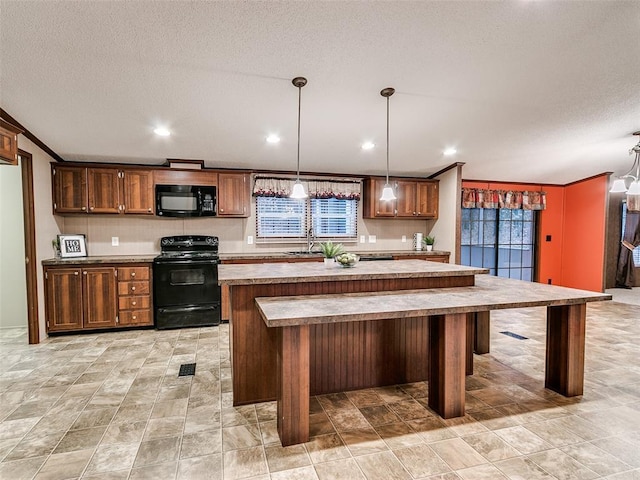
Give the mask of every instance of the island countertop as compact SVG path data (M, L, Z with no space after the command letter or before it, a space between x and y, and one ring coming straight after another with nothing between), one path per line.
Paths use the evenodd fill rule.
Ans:
M488 273L488 269L420 260L385 260L373 262L359 262L354 268L345 268L338 266L326 266L322 263L288 263L254 264L223 264L218 266L218 280L221 285L239 285L270 284L360 280L406 279L411 278L442 277L452 277L469 276Z

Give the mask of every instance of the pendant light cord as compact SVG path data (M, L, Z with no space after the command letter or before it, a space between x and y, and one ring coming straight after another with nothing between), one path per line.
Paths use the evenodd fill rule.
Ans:
M386 132L386 142L387 146L386 151L386 167L387 165L386 184L390 183L389 182L389 96L386 97L387 105L387 116L386 123L387 121Z
M301 86L298 86L299 93L298 106L298 116L297 139L297 181L299 181L300 173L300 136L301 126L300 128L301 118Z

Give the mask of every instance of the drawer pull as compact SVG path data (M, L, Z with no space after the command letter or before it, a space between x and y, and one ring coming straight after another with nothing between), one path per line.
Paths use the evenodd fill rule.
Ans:
M78 276L76 275L79 275L79 272L77 271L75 271L74 274L74 275Z
M131 288L132 291L135 291L136 289L135 285L134 287L133 285Z
M137 302L133 301L132 304L133 306L137 305Z
M132 317L133 320L136 320L137 318L136 314L135 316L134 314Z
M136 273L135 272L131 272L131 276L134 277L135 277Z

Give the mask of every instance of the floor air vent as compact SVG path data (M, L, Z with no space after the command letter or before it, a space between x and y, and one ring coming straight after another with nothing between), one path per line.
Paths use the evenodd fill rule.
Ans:
M515 338L519 340L525 340L529 338L507 331L503 331L499 333Z
M177 376L193 376L195 373L196 363L191 363L187 364L183 364L180 366L179 375Z

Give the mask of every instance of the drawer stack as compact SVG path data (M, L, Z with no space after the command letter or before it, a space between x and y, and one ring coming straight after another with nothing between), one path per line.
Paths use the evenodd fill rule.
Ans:
M118 296L119 326L153 325L153 319L152 312L150 270L149 266L129 266L125 267L119 267L117 271L118 283Z

